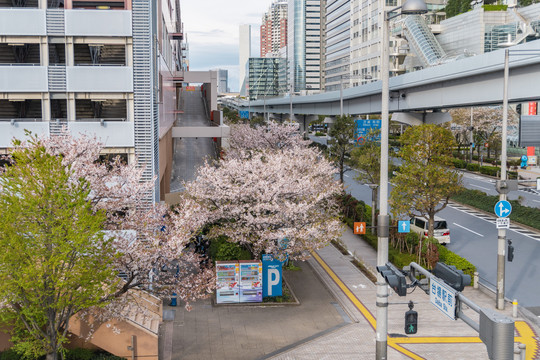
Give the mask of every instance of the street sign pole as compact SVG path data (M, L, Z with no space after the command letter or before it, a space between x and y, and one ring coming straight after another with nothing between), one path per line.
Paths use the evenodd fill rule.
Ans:
M509 50L506 48L504 59L503 99L503 108L501 152L501 180L503 181L507 179L506 169L507 157L507 139L508 105L508 88L509 66ZM502 310L505 308L504 300L505 266L506 234L506 228L498 228L497 269L497 286L496 303L497 309ZM506 201L507 196L505 193L501 192L499 196L499 201Z

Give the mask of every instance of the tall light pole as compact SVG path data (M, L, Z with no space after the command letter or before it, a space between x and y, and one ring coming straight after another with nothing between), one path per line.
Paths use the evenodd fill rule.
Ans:
M343 117L343 75L340 75L340 117Z
M388 247L389 227L388 204L388 164L389 156L388 152L389 144L389 29L389 20L401 15L422 14L427 12L427 4L422 0L407 0L403 5L387 11L383 11L383 22L381 52L381 78L382 82L381 97L381 140L380 189L379 212L377 228L378 239L377 266L384 266L388 261ZM387 336L388 314L388 287L383 277L378 272L377 276L376 315L377 319L376 328L376 360L387 360ZM393 13L400 9L400 13Z

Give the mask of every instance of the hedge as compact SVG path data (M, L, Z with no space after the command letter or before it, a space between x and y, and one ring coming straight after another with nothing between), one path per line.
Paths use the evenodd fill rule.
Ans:
M443 245L438 245L439 257L439 261L444 263L448 265L454 265L458 269L471 276L471 285L473 285L474 274L476 270L476 267L466 259L457 254L456 254L449 250Z
M243 260L251 260L252 256L250 252L238 244L227 241L227 239L225 236L221 236L216 239L212 239L209 248L209 256L215 261Z
M463 189L461 192L451 197L451 199L457 202L468 205L493 214L495 204L499 201L499 197L496 195L488 195L479 190ZM512 212L509 218L514 221L540 230L540 209L531 207L523 206L516 200L509 200L512 206Z
M481 166L479 170L480 172L480 173L491 176L497 176L499 172L499 167L487 166Z
M470 171L479 171L480 165L476 163L469 163L468 165L467 163L466 169Z
M454 158L452 161L455 168L462 169L467 167L467 162L459 159Z
M349 194L346 194L341 197L341 202L343 209L343 220L352 230L355 221L365 221L368 227L371 222L371 207L367 205L362 201L359 201ZM472 279L476 268L471 263L464 258L452 252L441 245L438 245L439 255L439 261L442 261L449 265L454 265L459 269L463 270L465 274L470 274ZM396 266L400 268L408 265L412 262L417 262L417 254L402 253L389 245L388 259ZM376 251L378 247L378 237L368 232L361 237Z

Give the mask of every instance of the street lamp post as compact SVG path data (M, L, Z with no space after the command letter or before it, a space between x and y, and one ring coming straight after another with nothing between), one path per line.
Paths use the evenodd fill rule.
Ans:
M343 117L343 75L340 75L340 117Z
M377 228L378 239L377 266L384 266L388 261L388 247L389 227L388 204L388 164L389 156L388 152L389 144L389 39L389 20L400 15L421 14L427 12L427 4L422 0L407 0L404 4L389 11L383 11L382 47L381 56L381 78L382 82L381 97L381 152L380 175L380 189L379 214ZM387 336L388 314L388 287L383 277L378 272L377 277L376 314L377 318L376 329L376 360L387 360ZM396 11L401 9L400 13L391 14Z

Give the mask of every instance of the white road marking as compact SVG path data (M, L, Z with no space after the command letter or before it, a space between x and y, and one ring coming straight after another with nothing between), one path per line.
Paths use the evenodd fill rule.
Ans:
M483 237L485 236L481 234L467 228L456 223L453 223L453 225L455 225L470 232L475 234L481 237Z
M488 188L473 184L469 184L472 186L480 188L488 191L493 190L493 189Z

